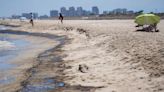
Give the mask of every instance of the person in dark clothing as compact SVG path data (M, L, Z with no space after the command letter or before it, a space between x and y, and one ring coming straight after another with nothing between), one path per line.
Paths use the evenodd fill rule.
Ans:
M34 25L33 18L33 14L31 12L30 14L30 22L32 25L33 27Z
M61 23L63 23L63 20L64 18L60 12L59 17L60 21L61 19Z
M30 24L31 22L32 26L34 26L33 19L30 19Z

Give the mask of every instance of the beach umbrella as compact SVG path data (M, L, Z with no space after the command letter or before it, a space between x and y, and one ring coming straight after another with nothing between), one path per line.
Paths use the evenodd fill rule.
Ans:
M156 24L160 22L160 17L156 15L152 14L142 14L138 16L135 18L135 23L136 23L140 25L147 25Z

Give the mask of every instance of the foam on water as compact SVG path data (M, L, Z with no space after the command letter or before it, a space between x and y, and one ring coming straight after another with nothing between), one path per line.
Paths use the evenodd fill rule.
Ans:
M0 52L2 50L11 49L15 48L15 44L11 42L7 41L1 41L0 39Z
M7 27L2 25L0 25L0 30L6 30L11 29L11 27Z

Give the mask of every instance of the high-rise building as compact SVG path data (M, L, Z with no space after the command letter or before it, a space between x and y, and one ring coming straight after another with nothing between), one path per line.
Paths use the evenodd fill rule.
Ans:
M127 9L125 8L122 9L122 14L126 14L127 13Z
M22 13L22 17L24 17L28 19L32 19L30 18L37 19L38 17L38 13Z
M32 18L31 17L31 14L29 13L22 13L22 17L24 17L28 19Z
M113 12L115 14L126 14L127 13L127 9L123 8L124 9L118 8L116 9L114 9Z
M99 15L99 10L97 6L93 6L92 9L92 13L95 15Z
M68 13L65 7L61 7L60 12L60 14L61 12L63 16L68 16Z
M58 15L58 11L56 10L51 10L50 13L50 17L57 17Z
M76 12L74 7L69 7L69 16L76 16Z
M105 15L109 14L109 12L107 11L103 11L104 16Z
M48 17L48 15L42 15L38 18L43 19L47 19Z
M83 8L81 7L77 7L77 13L76 11L77 15L78 16L82 16L83 14Z
M83 10L83 15L86 16L90 15L91 13L91 11L89 11Z
M11 18L14 19L20 19L22 17L19 15L12 15Z
M33 18L36 19L38 18L38 13L31 13L33 14Z
M126 14L134 14L134 11L130 10L131 11L127 11Z

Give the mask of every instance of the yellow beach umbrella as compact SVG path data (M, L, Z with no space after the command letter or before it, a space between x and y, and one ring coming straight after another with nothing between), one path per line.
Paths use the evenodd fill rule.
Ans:
M140 25L147 25L156 24L160 22L160 17L156 15L152 14L142 14L138 16L135 18L135 23L136 23Z

